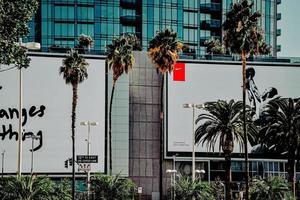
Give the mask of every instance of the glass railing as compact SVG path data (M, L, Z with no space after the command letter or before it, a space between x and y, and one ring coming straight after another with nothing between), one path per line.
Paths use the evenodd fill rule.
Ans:
M202 60L221 61L242 61L242 60L241 56L237 55L233 55L207 54L200 55L195 53L181 53L179 57L184 60ZM283 57L265 56L251 56L247 58L247 61L252 62L266 62L271 63L269 62L278 63L290 63L295 64L299 63L300 65L300 58L294 57Z
M219 3L203 3L205 4L200 4L200 12L201 10L204 11L221 11L221 4Z

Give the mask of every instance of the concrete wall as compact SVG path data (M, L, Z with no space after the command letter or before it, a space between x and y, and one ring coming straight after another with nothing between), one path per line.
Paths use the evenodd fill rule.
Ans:
M133 71L129 76L129 156L129 175L138 187L143 187L143 192L142 199L158 199L159 195L160 170L159 166L160 160L160 112L160 94L161 76L157 73L148 57L146 52L137 52L135 55L135 67Z

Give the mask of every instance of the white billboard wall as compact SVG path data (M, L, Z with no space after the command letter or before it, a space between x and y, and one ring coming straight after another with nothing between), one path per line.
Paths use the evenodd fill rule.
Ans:
M63 57L31 56L31 63L28 69L23 70L23 105L25 113L23 120L23 128L25 135L33 133L43 138L35 141L34 162L34 172L41 173L67 173L72 171L70 166L67 170L64 165L64 161L72 156L71 127L72 85L66 85L62 75L59 75L59 67L61 66ZM87 151L87 126L80 126L80 121L94 121L99 122L99 126L91 126L91 155L98 155L98 164L92 164L92 172L104 172L104 167L105 101L105 89L106 85L105 74L105 60L97 58L98 59L87 59L89 76L87 80L82 83L78 86L78 102L76 120L76 155L85 155ZM17 143L16 139L18 130L18 106L19 88L18 84L19 72L16 68L0 73L0 85L2 88L0 91L0 152L5 151L4 173L15 173L17 170ZM31 139L26 137L23 141L23 172L30 172L31 150Z
M192 151L192 125L193 121L191 108L183 108L183 103L191 103L202 104L209 101L226 100L228 101L232 99L237 100L242 100L242 67L240 63L215 63L185 63L185 81L173 81L173 74L168 74L166 97L166 111L167 115L166 120L166 142L165 146L166 152L166 156L176 153L180 156ZM254 80L261 94L266 89L272 87L276 88L280 96L285 97L300 98L300 66L293 66L284 64L280 65L276 64L248 64L248 67L254 67L256 74ZM196 152L200 153L203 156L208 156L207 152L216 154L210 154L210 156L214 155L219 156L219 147L215 146L214 151L207 149L206 145L199 144L196 148ZM241 149L239 145L235 143L234 153L241 153ZM195 119L203 111L195 109ZM249 144L249 153L253 149ZM247 104L250 103L247 96ZM220 144L217 141L216 145Z

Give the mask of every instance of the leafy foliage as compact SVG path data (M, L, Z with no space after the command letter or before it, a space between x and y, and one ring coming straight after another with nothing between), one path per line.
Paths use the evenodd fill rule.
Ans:
M300 100L298 99L287 98L278 97L270 101L264 108L264 109L260 117L261 121L260 128L260 138L261 142L265 144L271 150L280 154L284 154L287 153L288 157L288 168L287 166L288 177L292 190L295 191L295 174L294 170L295 164L295 159L299 156L300 144Z
M222 149L225 159L225 167L226 175L225 179L226 195L226 199L231 199L230 187L231 177L231 154L234 149L234 143L235 141L239 143L240 147L242 147L244 143L243 121L242 119L243 113L242 111L243 107L243 103L240 101L234 102L234 99L227 102L223 100L217 100L219 101L205 103L205 107L204 110L208 112L200 114L196 120L196 123L201 122L195 132L195 141L198 143L206 144L208 148L214 151L214 147L217 141L219 141L219 151ZM249 139L250 143L254 143L257 133L256 126L252 123L251 118L247 111L247 122Z
M231 9L226 15L226 19L223 24L224 36L224 43L225 47L229 49L231 54L242 54L243 50L247 54L251 53L252 54L270 54L270 47L268 47L264 41L264 37L261 30L258 27L258 20L262 15L258 12L252 12L253 2L249 3L248 0L240 0L242 1L232 4Z
M130 179L122 178L118 175L115 176L97 175L91 178L91 192L92 190L95 194L95 198L97 199L116 200L127 200L134 199L134 197L136 193L136 186Z
M178 39L177 37L177 33L172 31L172 30L168 28L161 32L158 32L154 38L149 42L149 45L148 54L151 59L155 65L157 69L163 73L168 72L172 72L174 65L176 62L178 58L178 53L182 51L183 45Z
M53 200L70 200L72 199L71 190L71 185L69 180L65 179L60 182L55 184L54 186L54 190L53 194L54 196Z
M201 123L195 132L196 136L196 142L204 144L206 143L208 148L213 150L216 143L219 139L219 151L221 148L226 155L232 153L234 146L234 140L238 142L242 147L243 141L243 133L242 124L243 126L242 117L242 109L243 105L241 101L234 102L234 99L227 102L223 100L219 100L215 102L209 102L205 103L204 109L207 113L200 114L196 120L196 123ZM247 117L248 121L249 140L252 145L255 141L255 138L257 134L257 130L256 126L252 123L250 115Z
M129 44L132 46L134 52L135 51L141 51L142 49L142 47L140 41L136 35L135 34L125 33L124 35L127 39Z
M92 46L94 42L92 38L91 37L84 34L81 34L78 38L79 45L85 47L90 47Z
M0 63L5 65L14 64L19 68L25 67L25 68L29 66L30 60L26 54L26 48L22 47L17 43L20 38L27 36L29 32L28 23L32 16L36 11L39 3L35 0L16 0L12 1L0 0Z
M215 39L213 36L212 39L205 41L204 45L206 46L206 53L211 54L224 54L225 52L225 50L223 46L222 45L222 44L219 39Z
M212 183L213 193L214 196L216 200L220 200L225 198L224 189L224 184L222 183L220 178L218 176L215 181Z
M1 199L6 200L10 200L14 199L19 200L45 200L54 199L54 184L49 179L45 177L27 176L23 176L21 177L10 177L4 180L3 188L1 189L0 194Z
M185 176L181 176L170 189L173 189L175 192L176 200L191 200L194 196L196 200L213 200L215 199L213 195L213 189L209 183L205 182L201 182L201 180L197 178L194 182L190 177Z
M265 106L261 116L261 128L260 132L262 137L261 139L263 143L267 144L268 147L272 147L273 151L280 153L289 152L295 155L296 151L300 149L300 101L290 98L286 98L278 97L268 102L269 103Z
M88 64L83 57L79 55L77 51L73 50L72 49L69 53L69 54L63 61L62 65L59 70L60 74L63 74L63 78L65 79L67 85L68 84L80 83L82 82L88 77L87 68Z
M270 176L265 179L260 178L256 178L254 179L251 187L250 188L250 200L293 200L291 193L289 190L288 184L286 183L283 177L279 176Z
M138 47L139 43L137 38L133 35L128 34L124 34L114 39L113 38L112 44L107 45L107 52L108 50L107 58L109 66L113 73L113 83L115 83L118 79L124 72L128 74L128 71L132 69L134 62L133 50Z

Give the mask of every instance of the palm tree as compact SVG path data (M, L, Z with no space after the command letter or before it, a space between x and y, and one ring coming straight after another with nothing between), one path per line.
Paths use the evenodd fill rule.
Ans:
M213 194L214 193L212 185L206 182L202 182L199 177L194 181L190 178L192 177L184 176L180 176L178 180L169 188L175 191L175 199L178 200L190 200L194 198L196 200L214 200L215 198Z
M298 99L286 98L278 97L268 102L268 103L264 108L261 118L263 122L260 132L262 137L262 143L266 144L270 148L274 151L282 154L287 153L288 159L288 179L289 183L295 197L295 160L298 158L300 151L300 100Z
M126 178L122 178L118 175L114 176L100 175L96 175L91 178L91 189L94 193L96 199L117 200L115 199L126 200L134 199L134 195L135 196L137 191L136 186L132 181L132 180Z
M246 58L251 52L251 55L262 54L270 54L270 49L264 41L262 32L258 27L258 20L261 16L259 12L252 12L253 2L249 3L248 0L242 0L239 2L231 5L231 9L226 15L226 19L223 24L224 36L223 40L226 49L228 49L231 54L237 54L242 56L242 66L243 88L243 93L244 127L245 162L245 166L246 196L246 200L250 199L249 198L249 174L248 151L247 146L246 119L245 113L246 101Z
M202 145L206 144L208 148L214 150L217 141L219 141L219 149L223 151L225 159L225 168L226 176L225 180L226 194L226 199L231 200L230 184L231 182L231 155L234 149L234 143L238 142L240 146L243 146L244 141L243 132L242 125L243 127L243 122L242 118L243 112L242 113L243 104L241 101L237 101L231 100L227 102L223 100L217 100L219 101L205 103L204 109L208 113L202 113L197 117L196 122L200 124L195 132L196 138L195 137L197 144L202 143ZM254 142L257 131L255 126L250 121L250 117L248 117L249 140L252 144Z
M206 53L209 54L218 54L216 55L224 54L225 52L225 50L221 43L219 39L215 39L214 36L212 39L205 41L204 45L206 46Z
M109 175L112 175L112 151L111 130L112 106L114 93L116 85L116 83L118 79L125 71L126 75L132 69L134 62L133 50L135 50L139 48L139 43L137 37L134 35L127 34L125 35L121 35L120 37L113 39L112 44L107 45L107 52L108 50L107 59L108 63L113 75L112 88L110 100L109 115Z
M4 180L4 183L2 188L0 192L0 196L2 200L10 200L14 199L27 200L44 200L55 199L54 192L54 184L50 179L46 177L26 176L18 176L14 177L9 177Z
M283 177L279 176L270 176L265 179L259 178L254 178L253 181L252 185L250 189L250 200L294 200L289 190L288 184L285 181Z
M183 45L179 40L177 36L177 33L168 28L161 32L157 32L156 35L149 43L148 55L154 64L157 70L162 73L161 90L161 110L160 114L161 122L161 128L160 151L160 190L162 194L162 171L163 145L163 88L166 71L167 72L171 73L178 58L178 53L182 51Z
M88 51L90 51L90 49L94 43L94 39L93 41L92 37L89 36L84 34L82 34L77 38L78 44L78 45L74 48L80 52L78 53L85 53L85 49L83 48L88 48Z
M72 120L71 124L72 136L71 134L72 140L72 196L73 200L75 199L75 130L76 114L76 110L78 95L78 84L82 83L88 76L87 69L88 64L83 57L79 55L77 51L73 50L71 50L68 56L62 61L62 65L59 70L59 73L63 75L63 77L65 80L66 84L71 84L73 93L72 100L72 109L71 120Z

